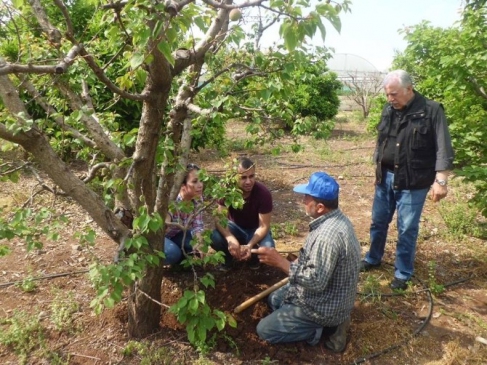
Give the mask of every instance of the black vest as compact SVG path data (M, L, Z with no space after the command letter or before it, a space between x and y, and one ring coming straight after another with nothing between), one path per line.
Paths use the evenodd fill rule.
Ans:
M409 189L421 189L430 187L433 183L436 175L435 167L436 161L436 137L433 122L433 118L442 107L440 103L427 99L415 91L415 98L405 111L397 130L396 144L394 148L394 189L398 190ZM384 149L386 145L394 115L393 107L386 105L382 112L381 120L378 126L378 139L374 159L377 165L376 172L376 184L381 183L383 176L383 169L381 165Z

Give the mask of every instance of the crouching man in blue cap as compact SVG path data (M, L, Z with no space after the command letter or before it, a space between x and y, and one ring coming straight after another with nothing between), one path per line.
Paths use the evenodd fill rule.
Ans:
M307 215L313 219L309 225L309 233L297 259L291 263L273 248L261 247L251 251L257 254L261 263L277 267L289 275L289 283L269 295L268 301L273 312L258 323L257 332L261 338L271 343L279 343L305 341L312 346L318 344L322 335L327 337L324 343L325 347L334 352L344 352L347 342L347 332L350 326L350 315L354 305L360 266L361 249L351 223L338 207L339 186L335 180L324 172L312 173L308 184L299 185L294 188L295 192L304 194L303 201Z

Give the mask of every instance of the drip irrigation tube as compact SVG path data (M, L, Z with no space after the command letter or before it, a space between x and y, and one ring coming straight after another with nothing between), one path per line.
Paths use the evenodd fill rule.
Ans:
M419 334L426 326L430 321L432 316L434 303L432 294L430 290L427 285L413 275L413 278L419 282L423 287L424 289L417 291L413 292L413 294L425 292L428 298L429 304L428 313L426 317L423 322L419 325L409 337L390 346L386 348L376 352L370 354L366 356L355 359L350 365L360 364L372 359L376 358L402 346L406 344ZM357 294L363 296L385 297L396 296L402 296L407 293L378 294L362 293L358 292ZM464 282L470 280L470 277L449 283L444 285L445 288L451 286L459 284ZM386 263L388 265L393 266L393 265Z

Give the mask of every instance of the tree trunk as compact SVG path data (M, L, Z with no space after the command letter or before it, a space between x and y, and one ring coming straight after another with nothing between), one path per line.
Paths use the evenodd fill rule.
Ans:
M159 302L161 301L161 285L163 274L162 267L151 267L146 270L144 277L131 287L128 302L128 333L130 337L137 338L144 338L158 330L160 321L161 311L161 306L157 303L150 299L151 298Z

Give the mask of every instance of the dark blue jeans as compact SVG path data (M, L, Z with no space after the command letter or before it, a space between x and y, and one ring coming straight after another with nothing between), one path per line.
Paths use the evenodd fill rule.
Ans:
M336 330L338 326L329 327L325 327L315 322L305 314L301 307L288 303L283 302L284 297L289 287L289 283L269 295L268 302L273 312L261 320L257 326L257 332L260 338L271 343L285 343L290 342L305 341L310 345L316 345L319 341L322 335L332 335Z
M224 252L225 256L225 264L230 266L233 262L233 258L228 249L228 242L221 234L216 228L212 233L211 238L212 243L211 246L215 251L220 251ZM241 245L246 245L254 235L256 229L245 229L241 228L233 222L229 220L228 224L228 228L230 231L236 238ZM275 243L272 237L270 229L267 234L258 244L256 248L260 246L267 247L275 247ZM256 254L252 254L251 262L255 262L259 260Z
M394 178L394 174L389 171L384 171L385 177L382 183L376 186L374 200L372 210L372 222L370 230L370 249L364 259L371 264L377 264L381 262L384 253L388 229L393 217L395 210L397 215L397 220L398 238L396 248L395 271L395 277L404 280L408 280L413 274L416 249L416 244L419 231L419 221L426 198L429 189L405 190L394 190L393 186Z
M165 237L164 245L164 249L165 257L164 264L168 265L172 265L180 263L184 259L184 255L182 249L184 246L184 252L187 254L192 252L192 247L190 242L193 238L191 232L187 230L185 238L184 235L184 231L182 231L177 234L171 238ZM183 242L183 236L184 238L184 243Z

